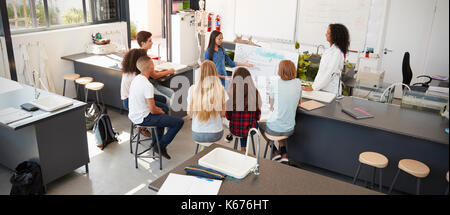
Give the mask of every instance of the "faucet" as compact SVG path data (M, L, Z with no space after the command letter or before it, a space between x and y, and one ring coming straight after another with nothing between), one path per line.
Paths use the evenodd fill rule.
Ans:
M319 48L322 47L323 47L324 50L325 48L325 46L323 45L319 45L318 47L317 45L316 55L318 55Z
M253 128L249 130L249 134L251 135L251 132L254 131L258 134L258 144L257 144L256 165L251 171L256 175L259 175L259 162L260 146L260 137L261 135L258 129L254 128ZM250 147L247 147L246 150L245 156L249 155L248 154L248 151ZM252 139L253 141L253 138Z

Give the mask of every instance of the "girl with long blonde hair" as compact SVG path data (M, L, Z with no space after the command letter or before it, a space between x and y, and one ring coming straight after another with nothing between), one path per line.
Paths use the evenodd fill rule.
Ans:
M217 142L222 138L223 134L222 117L225 117L225 103L228 97L218 75L215 65L211 60L205 60L200 67L200 75L197 79L195 84L189 88L187 101L188 105L188 115L192 117L192 131L193 137L196 142Z

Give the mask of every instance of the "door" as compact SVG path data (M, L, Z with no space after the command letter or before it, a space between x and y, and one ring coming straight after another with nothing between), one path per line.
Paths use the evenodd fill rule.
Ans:
M436 0L390 0L388 8L386 32L384 48L381 53L382 57L382 65L385 72L385 76L384 81L388 83L402 83L402 62L405 51L410 53L410 62L413 75L412 84L417 82L416 77L425 73L425 65L430 37L431 35L432 25L436 4ZM396 87L395 97L400 98L402 94L401 87Z

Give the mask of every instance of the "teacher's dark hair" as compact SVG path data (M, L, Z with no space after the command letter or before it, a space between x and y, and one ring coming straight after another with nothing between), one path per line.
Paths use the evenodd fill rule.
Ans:
M348 53L349 49L350 41L350 37L348 29L342 24L330 24L329 26L331 34L331 42L337 46L343 53L345 55Z
M216 43L216 41L215 43L217 37L221 34L223 34L219 31L215 30L211 33L209 42L208 46L209 54L208 59L212 61L213 61L214 50Z

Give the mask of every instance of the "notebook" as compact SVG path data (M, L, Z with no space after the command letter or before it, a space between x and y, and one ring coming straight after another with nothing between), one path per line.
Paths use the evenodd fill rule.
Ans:
M302 102L300 106L302 108L309 111L325 106L324 104L313 100L309 100L311 101Z
M316 100L322 102L328 103L332 102L336 95L332 93L321 91L302 91L302 97L308 99Z
M342 108L342 111L347 114L355 118L356 119L363 119L375 117L369 113L361 108L359 107L353 107L351 108Z
M39 108L43 110L51 112L65 107L69 106L73 104L73 101L61 96L52 95L47 97L46 97L35 100L31 102L30 103Z
M15 108L7 108L5 109L0 110L0 123L7 124L15 122L32 116L33 115L23 110Z

